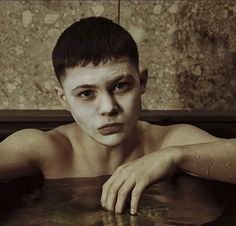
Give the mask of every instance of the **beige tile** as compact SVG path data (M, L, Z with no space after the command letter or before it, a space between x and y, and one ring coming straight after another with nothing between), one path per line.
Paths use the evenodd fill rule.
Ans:
M121 0L121 24L129 30L137 42L140 50L141 62L141 67L148 66L150 79L148 85L148 89L143 99L143 107L147 109L184 109L235 110L236 106L235 96L236 78L236 70L235 66L236 58L236 4L234 0L197 1L193 0L184 1L172 0L159 1L145 0L133 1ZM118 11L117 6L117 1L49 1L16 1L0 1L0 46L1 50L0 59L0 76L1 80L0 109L58 109L62 108L56 98L52 88L56 82L51 63L51 51L59 34L72 22L86 16L101 15L117 20Z
M0 58L0 76L1 80L0 109L60 109L62 107L58 101L52 88L56 82L51 61L51 52L60 33L73 22L83 17L98 15L106 16L118 22L118 3L116 0L86 1L48 0L40 1L35 0L21 1L8 0L10 1L0 1L0 47L1 51Z
M236 2L232 1L214 0L216 1L174 0L163 1L144 0L132 1L121 0L121 25L128 29L137 42L140 51L141 67L148 67L150 80L149 80L147 92L143 98L143 107L147 109L191 109L214 110L236 110L235 92L236 78L236 51L235 47L236 39Z

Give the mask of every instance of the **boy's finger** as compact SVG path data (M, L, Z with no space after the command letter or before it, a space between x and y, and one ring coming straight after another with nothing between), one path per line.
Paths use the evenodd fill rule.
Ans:
M102 207L106 208L105 207L106 199L107 189L106 182L102 187L101 201L100 199Z
M129 195L130 191L134 188L135 184L135 180L129 179L130 180L126 180L120 189L118 193L115 209L115 212L118 213L122 213L124 205L128 195Z
M114 211L114 209L117 197L118 192L120 188L123 184L124 183L124 179L122 178L118 179L107 189L107 194L105 195L106 197L105 205L108 210L113 211Z
M103 184L102 188L101 203L104 208L106 205L106 203L108 191L110 187L114 182L117 179L115 178L119 178L119 168L117 168L111 177Z
M138 204L142 194L143 190L145 189L145 185L143 184L136 184L136 185L133 190L131 194L131 200L130 213L131 215L135 215L137 214Z

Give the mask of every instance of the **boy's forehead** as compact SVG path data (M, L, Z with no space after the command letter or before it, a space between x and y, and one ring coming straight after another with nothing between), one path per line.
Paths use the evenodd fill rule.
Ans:
M73 85L73 83L86 83L90 82L91 83L102 80L112 80L114 77L119 76L125 74L131 74L136 77L137 71L134 66L130 63L130 61L125 58L120 58L122 59L114 60L110 60L104 64L100 63L99 65L95 66L91 63L85 66L77 66L66 71L66 76L64 81L64 85L69 86Z

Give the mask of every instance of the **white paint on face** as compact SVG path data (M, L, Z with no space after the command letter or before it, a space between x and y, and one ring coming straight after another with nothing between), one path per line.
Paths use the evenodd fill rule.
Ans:
M67 103L74 119L82 130L84 135L83 139L90 139L86 142L95 141L106 146L115 146L120 144L125 141L125 139L131 135L135 128L138 120L141 106L141 90L139 76L137 71L127 58L120 58L122 59L109 61L105 64L101 64L97 66L90 64L85 67L80 66L67 70L66 77L63 83L63 88ZM108 123L122 123L122 126L120 130L114 133L104 135L98 129Z

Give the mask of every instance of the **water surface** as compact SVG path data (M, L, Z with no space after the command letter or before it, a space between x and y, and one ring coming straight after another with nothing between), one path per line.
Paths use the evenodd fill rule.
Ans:
M26 191L24 195L19 198L11 201L15 203L18 199L17 208L10 208L6 211L1 211L0 216L0 225L9 226L9 225L32 226L70 226L74 225L83 226L163 226L184 225L227 226L236 225L236 210L235 205L236 197L236 186L218 182L202 180L188 175L180 175L167 181L152 185L145 191L141 199L137 216L131 216L129 213L129 203L128 201L123 214L114 214L103 209L100 204L102 186L110 175L91 178L79 178L57 179L45 180L42 188L37 188L30 192ZM8 189L8 201L12 197L10 192L16 191L16 187L13 189Z

